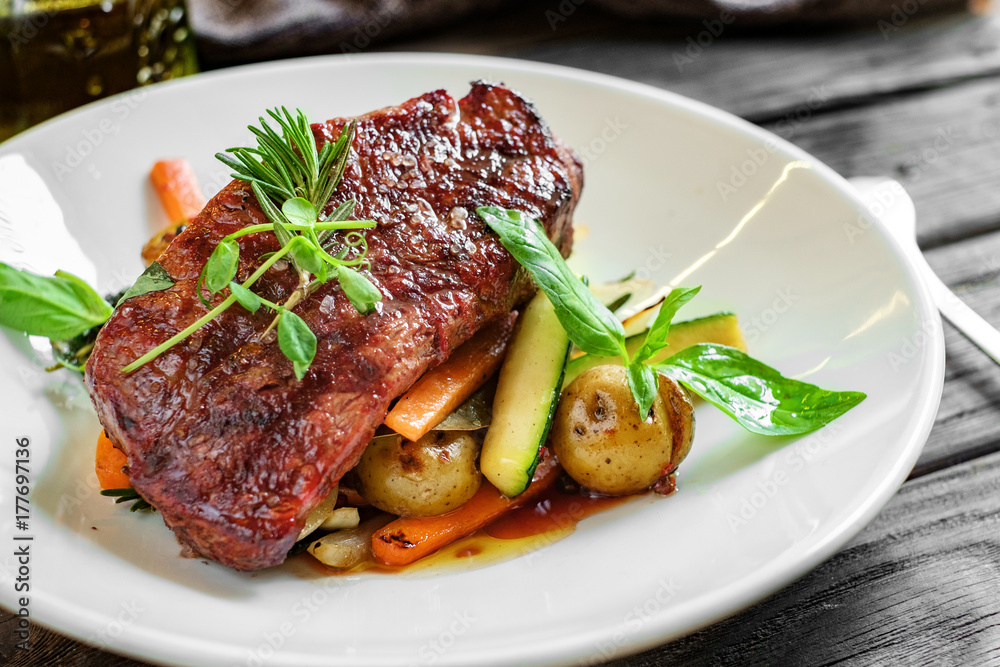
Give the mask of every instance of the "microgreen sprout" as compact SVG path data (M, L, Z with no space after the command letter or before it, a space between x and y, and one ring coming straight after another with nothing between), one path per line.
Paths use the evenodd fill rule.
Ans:
M361 271L369 268L366 237L359 230L374 228L376 221L349 219L356 205L353 198L339 205L327 215L322 215L344 172L355 131L355 122L348 123L335 142L328 142L318 149L306 115L299 109L294 116L284 108L266 112L280 126L280 135L261 117L260 128L250 127L258 142L257 148L233 148L215 157L234 170L233 178L249 183L269 223L250 225L224 237L216 246L199 275L194 291L209 311L181 331L123 368L128 374L163 353L236 304L253 313L264 305L276 315L261 337L276 327L279 348L292 363L296 378L303 379L316 354L317 339L304 320L291 311L318 288L334 278L354 307L362 314L370 313L382 296L378 289ZM270 268L282 258L290 262L298 277L298 285L282 304L271 302L252 292L252 285ZM258 259L260 266L244 281L236 282L240 261L239 238L256 233L273 233L281 248ZM211 296L225 297L213 307Z

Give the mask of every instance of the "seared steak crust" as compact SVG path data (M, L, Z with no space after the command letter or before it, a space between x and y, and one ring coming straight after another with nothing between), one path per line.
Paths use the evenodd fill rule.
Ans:
M230 183L165 251L159 262L176 282L172 288L131 298L119 307L100 333L85 376L101 421L112 440L127 452L132 483L157 509L181 541L207 557L240 570L256 570L283 562L307 515L358 458L389 407L427 368L439 363L487 321L508 312L534 290L527 276L473 212L478 205L518 208L541 218L550 237L568 254L572 233L570 220L581 186L581 165L552 136L529 102L504 87L478 82L459 103L442 90L360 117L345 176L327 210L352 197L358 201L354 217L379 221L367 234L372 277L384 297L375 313L358 314L333 280L295 308L318 336L318 351L309 373L298 382L272 334L260 339L273 316L262 309L253 315L237 305L163 355L127 376L120 369L206 313L193 291L199 272L222 237L248 225L268 222L247 185ZM257 258L280 247L272 233L243 236L237 280L245 280L259 263ZM253 288L270 301L283 302L298 283L293 270L279 262ZM346 121L340 118L312 127L320 145L336 137Z

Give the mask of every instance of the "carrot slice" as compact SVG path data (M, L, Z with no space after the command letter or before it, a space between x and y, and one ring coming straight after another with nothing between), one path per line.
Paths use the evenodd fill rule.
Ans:
M491 523L505 513L536 498L555 482L561 469L555 457L551 455L537 465L532 482L524 492L514 498L506 498L494 487L487 483L483 484L474 496L459 508L446 514L434 517L402 517L391 522L373 534L372 549L375 558L385 564L397 566L409 564Z
M385 425L409 440L416 441L431 430L475 392L482 384L498 370L503 360L517 315L512 316L497 321L481 330L468 341L456 349L446 361L425 373L396 404L385 418Z
M95 469L98 479L103 490L132 487L128 476L123 470L127 465L127 456L120 450L116 448L108 437L103 430L97 441Z
M204 207L206 202L192 167L186 159L169 159L156 162L150 173L150 179L170 222L175 223L195 217Z

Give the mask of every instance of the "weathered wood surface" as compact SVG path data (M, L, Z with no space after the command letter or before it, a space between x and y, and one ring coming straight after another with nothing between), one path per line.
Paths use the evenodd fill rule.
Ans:
M914 476L1000 450L1000 369L952 327L945 322L946 354L946 374L944 392L934 428L913 473ZM993 325L1000 328L1000 233L991 233L933 249L925 254L934 270L966 303Z
M640 81L688 95L755 121L780 117L811 101L815 88L823 91L828 109L853 104L869 105L873 97L933 87L968 78L990 76L1000 71L1000 18L963 15L923 17L918 13L904 22L887 10L884 22L832 34L764 37L743 31L737 22L721 27L712 21L680 29L683 34L678 40L664 43L659 25L645 28L623 27L610 36L600 28L581 30L568 45L561 41L526 49L520 54L539 60L584 68ZM553 36L572 27L573 16L564 24L558 24ZM580 17L581 23L600 18Z
M1000 664L1000 455L996 454L907 482L876 519L842 551L795 584L746 611L681 640L613 664L619 667L650 667L654 665L957 665Z
M37 666L80 667L148 667L148 663L141 662L113 654L73 641L34 623L31 630L30 649L26 651L17 650L8 639L13 633L15 619L7 610L0 609L0 633L3 633L3 639L0 643L0 665L7 667L33 667Z
M883 20L827 34L810 31L789 35L760 33L748 30L735 21L724 24L714 22L631 22L605 14L583 3L570 12L559 0L532 4L517 12L476 19L439 34L393 43L388 50L452 51L518 57L581 68L631 79L687 95L757 122L779 118L811 102L815 87L824 91L825 109L857 104L869 106L875 97L936 87L971 78L986 77L1000 73L1000 16L967 14L931 15L920 12L899 15L887 8Z
M1000 324L1000 16L912 16L904 23L864 26L843 33L790 36L750 34L730 24L690 62L676 60L705 28L697 23L674 26L629 24L582 6L555 23L545 12L559 10L560 2L527 3L520 11L474 22L443 33L392 45L393 49L457 51L526 57L607 72L677 91L743 115L782 134L848 176L890 174L901 180L917 202L919 238L933 267L948 284L992 324ZM909 480L876 520L840 553L795 584L741 614L675 643L614 663L618 666L768 664L1000 664L1000 370L946 323L947 367L944 394L933 432ZM35 626L33 651L16 655L0 641L0 663L14 665L100 665L134 667L142 663L103 653ZM10 614L0 611L0 632L9 637Z

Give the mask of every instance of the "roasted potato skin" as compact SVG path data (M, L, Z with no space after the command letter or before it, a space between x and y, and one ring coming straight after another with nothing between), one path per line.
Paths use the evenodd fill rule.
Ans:
M646 490L674 471L689 451L693 434L693 406L685 391L670 378L659 376L659 392L649 415L642 420L629 387L624 366L605 365L593 368L580 375L563 392L553 423L549 441L566 472L578 483L592 491L611 496L635 494Z
M468 433L457 431L432 431L415 442L385 438L377 439L368 446L354 470L358 486L357 490L369 503L384 511L401 516L435 516L457 509L476 493L483 479L476 464L480 444Z
M142 258L146 266L157 260L173 239L177 237L189 224L189 220L184 220L170 225L154 235L143 247L141 252Z
M680 464L689 454L692 446L695 426L694 407L691 394L674 380L663 375L658 375L658 385L659 398L663 400L670 420L673 442L673 450L670 467L670 473L675 472Z

